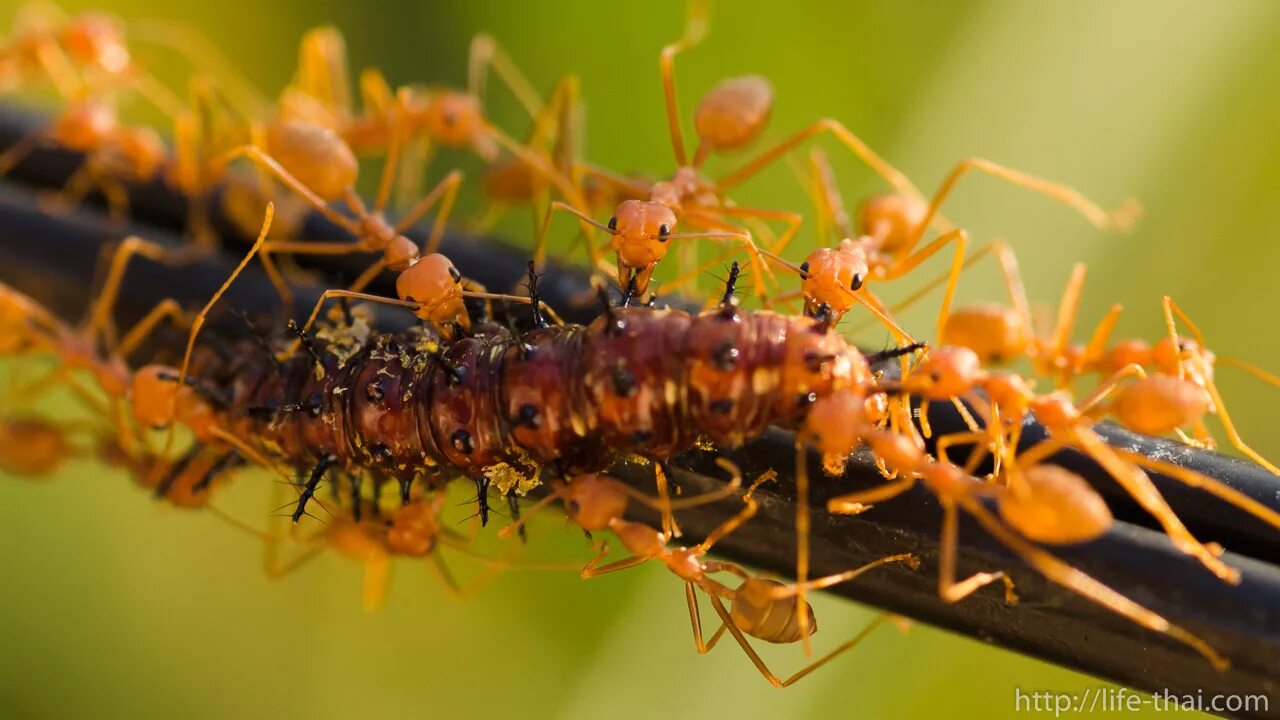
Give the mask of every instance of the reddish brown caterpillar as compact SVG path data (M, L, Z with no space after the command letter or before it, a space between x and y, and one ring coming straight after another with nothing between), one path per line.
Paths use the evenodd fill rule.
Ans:
M551 465L566 473L599 471L627 454L662 461L704 440L721 447L738 445L763 433L769 425L799 426L812 402L841 389L864 395L875 388L867 359L832 330L829 320L741 310L733 297L734 271L720 307L693 316L677 310L613 306L591 326L549 325L535 312L536 329L519 335L489 323L444 348L423 332L362 336L353 328L303 337L303 351L281 362L270 352L231 354L231 363L211 352L200 353L185 384L212 412L212 420L237 437L252 438L287 465L311 469L293 517L300 518L322 478L334 467L351 475L356 496L363 476L398 480L405 494L414 479L463 474L476 482L482 519L487 517L486 489L494 482L503 492L535 484L539 466Z

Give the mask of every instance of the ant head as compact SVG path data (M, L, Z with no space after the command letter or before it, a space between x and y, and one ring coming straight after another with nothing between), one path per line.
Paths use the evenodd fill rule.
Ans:
M628 497L615 480L596 474L585 474L574 477L567 486L564 492L564 503L569 517L585 530L595 532L602 531L609 528L611 521L621 518L627 506Z
M865 403L862 397L846 389L818 398L809 406L804 422L804 433L814 447L825 456L847 456L855 450L861 442L860 430L865 426Z
M620 263L632 269L644 268L661 260L670 248L670 235L675 231L677 220L676 214L670 207L658 202L639 200L626 200L619 204L608 224L613 237L612 244Z
M328 201L336 200L353 189L358 175L358 163L353 152L346 142L331 129L315 123L297 120L272 123L267 130L267 151L279 164L322 199Z
M161 429L167 427L184 413L184 407L199 401L191 389L178 381L178 370L169 366L157 365L147 365L134 372L128 398L135 418L140 426Z
M114 109L107 104L88 100L82 100L71 103L55 120L50 131L53 140L67 149L84 152L96 149L116 132L118 120Z
M438 514L441 505L437 502L420 498L400 506L392 512L386 537L387 546L393 552L406 555L423 556L431 552L435 545L439 533Z
M852 246L846 249L843 245L840 249L820 248L810 253L800 267L805 274L800 284L804 296L806 314L812 316L824 305L830 308L836 318L843 317L856 303L853 293L863 286L869 272L866 255L861 247Z
M99 12L83 12L70 19L59 33L59 43L70 57L80 63L93 65L110 74L121 74L129 68L130 58L124 35L123 25L118 18Z
M998 510L1005 521L1024 536L1036 542L1052 544L1072 544L1090 541L1104 534L1111 525L1113 517L1103 498L1080 476L1059 466L1039 463L1020 472L1024 482L1011 485L1011 491L998 495Z
M910 392L918 394L930 399L945 400L960 396L970 391L976 383L984 379L984 373L979 356L972 349L956 346L942 346L931 351L924 361L903 382L903 387Z
M472 94L445 90L432 93L422 111L421 121L425 131L432 139L446 146L472 148L488 160L497 154L489 134L479 99Z
M463 322L467 315L463 299L463 277L450 260L442 254L435 253L420 258L402 271L397 278L396 285L397 294L401 300L417 303L418 307L414 314L428 322L439 325L454 321Z
M772 84L759 74L725 79L712 88L699 103L694 112L694 124L699 138L708 149L719 152L731 151L744 147L758 137L768 123L772 110L774 97Z
M927 204L921 199L908 195L893 193L872 196L863 201L859 209L860 232L877 240L880 248L886 251L891 251L907 244L914 236L927 211Z
M38 477L54 471L70 453L64 432L58 425L35 416L6 419L0 423L0 469L11 474L28 477Z
M1016 312L1011 308L991 303L985 303L955 310L945 318L939 338L939 344L965 347L974 351L982 363L998 363L1018 357L1025 353L1029 340L1024 330L1024 325Z

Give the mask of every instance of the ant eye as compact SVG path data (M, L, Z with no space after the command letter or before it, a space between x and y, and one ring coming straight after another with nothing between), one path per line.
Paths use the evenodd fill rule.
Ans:
M580 513L581 508L580 503L576 500L572 500L567 503L567 509L570 515L576 515Z
M930 379L934 382L940 382L942 378L942 373L938 371L934 371L930 373Z
M612 231L616 232L617 228L617 217L613 215L608 222L608 228Z
M862 276L859 274L855 274L852 279L851 284L851 290L856 291L862 287L864 283Z
M451 277L455 283L461 283L462 277L461 273L455 268L457 267L450 266L448 270Z
M664 223L659 228L658 237L661 242L665 242L670 233L670 226Z
M810 264L807 260L799 266L800 271L806 276L810 275L809 274L810 268Z
M445 112L442 118L443 123L447 126L453 126L456 121L456 115L451 112Z

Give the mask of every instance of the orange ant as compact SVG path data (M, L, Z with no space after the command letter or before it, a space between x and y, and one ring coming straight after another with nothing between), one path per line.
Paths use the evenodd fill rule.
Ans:
M350 501L368 505L370 518L357 519L346 513L334 513L331 521L301 541L309 550L285 563L277 558L279 537L268 536L264 554L264 570L270 579L279 579L308 563L326 549L363 563L362 603L366 612L373 612L383 607L390 579L390 560L394 556L428 559L430 566L450 595L460 599L476 591L503 567L503 562L485 559L491 568L466 587L459 585L438 552L438 546L442 545L467 554L471 539L440 525L439 516L446 500L443 492L431 498L419 497L396 507L384 516L377 509L377 499L367 503L358 497Z
M553 203L538 238L535 257L543 264L551 212L563 210L608 233L617 259L616 276L620 287L627 287L634 275L639 293L646 293L654 270L670 248L671 239L725 239L740 242L750 255L751 267L757 274L756 291L765 298L764 280L772 276L749 232L732 221L782 221L786 226L777 245L784 246L797 231L804 218L791 212L734 206L723 195L776 161L792 148L817 134L829 132L901 192L916 192L910 182L837 121L826 118L783 141L728 175L714 181L704 178L698 170L711 154L738 150L750 144L761 134L771 115L774 91L768 81L759 75L728 78L709 90L695 110L694 125L700 141L691 159L686 153L675 89L674 62L676 55L701 43L706 31L708 10L706 2L692 2L683 38L663 48L660 63L669 129L678 168L671 179L647 185L586 165L582 173L636 198L620 202L607 225L596 222L582 212L562 203ZM700 231L692 233L676 233L677 222L686 222ZM602 265L594 245L588 243L593 267ZM700 270L673 281L671 287L678 287L697 275Z
M671 535L641 523L623 519L629 500L638 500L656 510L680 510L733 496L741 485L741 472L732 462L718 457L717 464L732 475L728 485L699 496L668 502L657 501L606 475L582 474L561 483L518 521L500 531L500 537L507 537L531 516L558 498L563 501L570 518L587 532L610 531L631 554L628 558L600 565L609 549L603 543L597 555L580 572L585 579L634 567L655 559L683 581L697 652L709 652L727 629L768 682L776 687L787 687L856 645L881 621L877 621L856 636L784 680L776 677L751 646L746 635L772 643L794 643L817 632L812 607L799 598L800 588L749 573L737 564L703 559L715 544L751 519L759 506L752 493L776 474L771 471L760 476L742 497L745 508L710 532L701 544L691 548L667 546ZM899 561L915 568L917 561L910 553L887 557L849 571L803 582L805 590L819 590L846 582L877 566ZM707 595L724 625L704 643L697 594L698 589ZM734 589L709 576L723 571L736 576L743 582ZM793 619L804 616L808 622L798 625Z
M859 514L870 504L884 502L904 493L920 482L939 499L943 512L939 557L939 595L948 602L956 602L996 580L1004 582L1006 602L1017 602L1013 584L1004 572L980 572L960 581L955 581L959 510L969 513L993 537L1045 577L1142 626L1185 643L1204 656L1216 669L1225 669L1229 662L1202 640L1032 543L1067 545L1087 542L1107 533L1113 519L1103 499L1081 477L1056 466L1042 464L1026 454L1014 458L1012 444L1004 448L1006 484L981 483L945 459L945 450L940 451L941 462L930 460L919 447L902 435L880 431L852 434L837 424L824 424L821 429L811 429L820 448L829 453L848 454L864 441L894 478L883 486L831 499L827 510L840 514ZM811 410L821 418L839 417L858 412L863 400L847 392L819 399ZM993 398L999 397L1002 381L993 374L986 385ZM995 500L998 517L987 508L983 499ZM933 387L942 388L951 378L942 378ZM948 356L945 347L934 358Z
M1109 377L1094 393L1099 401L1115 390L1117 396L1106 408L1118 423L1141 434L1161 435L1176 431L1185 443L1212 446L1213 440L1203 423L1204 414L1218 414L1233 447L1271 472L1280 475L1280 470L1243 441L1224 405L1213 378L1216 356L1206 347L1202 333L1168 295L1161 300L1167 335L1153 345L1137 338L1111 341L1111 336L1123 307L1115 303L1099 323L1085 346L1069 343L1086 274L1086 265L1076 263L1060 302L1055 328L1046 336L1032 329L1025 290L1013 254L1000 243L994 246L1013 307L985 304L955 310L941 322L940 343L971 348L985 365L1028 356L1037 375L1054 377L1059 387L1069 387L1077 376L1094 371ZM1223 360L1273 384L1280 384L1255 367L1241 361ZM1178 337L1175 316L1187 324L1195 340ZM1193 429L1194 439L1181 430L1188 425Z
M45 478L57 471L67 459L85 456L88 451L73 444L70 438L75 434L87 429L83 423L53 421L31 413L3 418L0 422L0 471L14 475L30 478Z
M1165 473L1188 485L1202 489L1280 529L1280 515L1218 481L1178 466L1111 447L1091 428L1097 415L1134 412L1128 419L1169 412L1163 406L1137 403L1130 407L1102 404L1109 392L1129 370L1112 377L1077 406L1068 393L1061 390L1037 396L1024 379L1012 373L990 372L983 368L976 353L966 348L946 346L933 350L916 371L902 381L902 389L927 401L965 402L977 409L989 426L984 432L974 422L965 437L971 440L989 439L1001 448L1006 444L1004 423L1009 424L1007 445L1017 449L1022 427L1021 420L1029 414L1045 427L1050 437L1016 456L1019 466L1033 466L1064 447L1078 450L1100 465L1135 501L1159 521L1176 548L1196 558L1220 579L1233 584L1239 581L1239 572L1219 560L1220 547L1207 546L1194 538L1163 498L1143 468ZM984 401L974 393L983 390L991 400Z
M851 223L825 155L816 149L810 156L812 189L819 217L820 238L833 229L841 239L837 247L820 247L811 252L799 266L790 266L802 276L801 290L797 294L803 298L805 313L812 314L826 304L838 320L858 302L878 311L877 316L891 313L866 284L870 281L885 282L903 277L951 243L955 243L954 258L945 280L946 286L938 320L939 332L949 316L959 276L965 266L995 248L987 246L966 261L967 232L954 228L938 213L960 179L971 170L979 170L1006 182L1035 191L1076 210L1098 228L1128 230L1139 212L1133 200L1109 214L1074 189L979 158L969 158L954 166L927 204L917 191L871 196L859 206L857 228ZM936 223L947 229L923 248L916 249L930 226ZM780 254L787 246L780 242L772 251Z
M398 151L393 147L383 168L378 194L371 210L354 190L359 166L351 146L330 128L302 120L280 120L267 125L258 144L237 147L222 156L224 162L244 155L259 164L320 213L356 238L351 242L272 241L263 248L263 262L274 285L287 305L292 293L269 256L277 253L335 255L374 251L383 255L351 285L351 291L360 291L386 268L401 273L420 257L437 252L462 179L461 171L453 171L409 209L396 225L389 224L383 213L389 199ZM566 191L566 195L577 198L578 194L561 175L537 154L520 146L477 115L467 120L476 124L475 132L484 132L497 139L548 182ZM429 236L421 249L403 233L438 204L438 209ZM329 203L340 199L355 216L351 218L335 210Z

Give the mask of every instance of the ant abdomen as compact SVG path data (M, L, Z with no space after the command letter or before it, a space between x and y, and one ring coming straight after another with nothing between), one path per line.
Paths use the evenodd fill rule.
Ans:
M983 303L955 310L947 316L941 328L938 344L966 347L976 352L983 364L996 363L1021 356L1027 351L1029 340L1024 330L1024 324L1014 309L993 303Z
M1010 491L998 495L998 507L1001 517L1021 534L1034 541L1050 544L1074 544L1093 540L1105 533L1112 525L1112 515L1103 498L1080 476L1057 465L1041 464L1023 469L1020 474L1022 482L1011 486Z
M694 118L695 129L706 149L715 152L724 152L740 149L755 140L767 125L771 115L774 97L771 82L758 74L724 79L707 93L695 109Z
M1163 435L1198 419L1209 410L1209 399L1204 389L1192 381L1163 373L1159 373L1129 383L1120 389L1110 407L1111 411L1120 423L1137 432L1152 435Z
M358 173L358 163L352 150L333 130L316 124L299 121L289 121L271 125L267 132L267 152L286 170L323 200L332 201L342 197L354 186Z
M779 595L788 591L786 585L774 580L762 578L752 578L743 582L734 593L730 611L730 615L735 625L745 633L767 642L782 644L798 642L804 637L797 612L798 597L793 594ZM816 617L811 606L805 603L804 609L808 617L807 631L810 636L817 631Z

